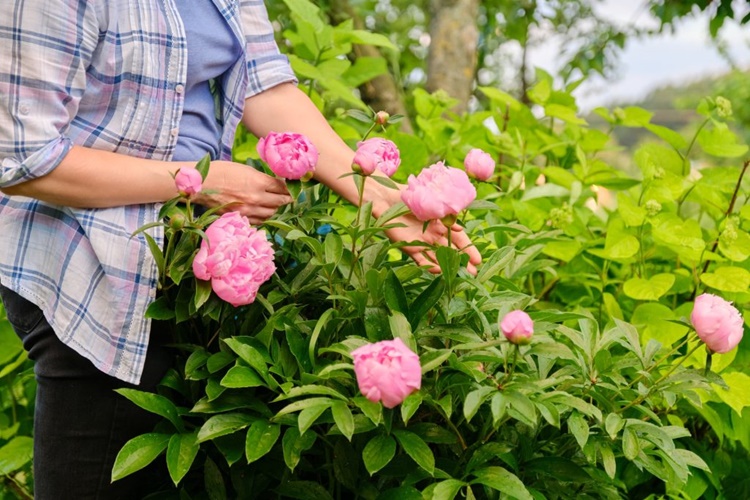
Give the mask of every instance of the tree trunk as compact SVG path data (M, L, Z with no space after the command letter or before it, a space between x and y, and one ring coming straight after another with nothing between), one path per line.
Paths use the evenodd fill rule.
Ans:
M480 0L430 0L431 17L430 32L431 40L428 63L427 89L431 92L442 90L460 101L452 111L460 113L466 111L471 94L477 66L479 31L477 25Z
M412 133L413 129L401 90L390 72L378 76L362 85L360 89L363 101L367 103L374 111L385 111L392 115L396 114L404 116L399 125L401 130L406 133ZM347 0L333 0L331 4L331 17L337 22L352 18L355 29L366 29L362 20L357 14ZM354 52L356 57L383 57L377 47L369 45L354 45Z

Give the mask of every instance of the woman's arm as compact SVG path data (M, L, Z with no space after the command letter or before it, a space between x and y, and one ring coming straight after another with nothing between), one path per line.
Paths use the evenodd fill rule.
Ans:
M304 134L314 143L320 154L318 165L315 172L315 178L355 205L358 201L357 190L351 176L341 177L350 172L354 153L335 132L306 94L291 83L284 83L247 99L242 122L253 134L263 138L270 132L294 132ZM403 223L405 227L390 230L388 234L391 239L398 241L423 241L430 244L447 245L446 230L439 222L430 223L426 232L422 231L422 223L409 214L395 221ZM400 201L400 192L383 186L375 182L367 182L363 200L373 202L373 215L378 216L394 204ZM481 262L480 255L460 226L454 225L452 239L454 245L468 254L470 258L468 270L475 273L475 266ZM434 273L439 271L433 254L419 246L403 248L418 264L429 266Z
M145 203L163 202L178 194L172 177L179 168L195 166L193 162L173 162L144 159L74 145L57 167L45 175L34 179L0 189L5 194L31 197L59 205L86 208L102 208ZM223 161L213 161L203 188L214 193L197 195L194 202L210 207L232 202L231 210L236 210L249 218L251 223L258 224L273 215L279 206L292 201L283 182L244 165Z

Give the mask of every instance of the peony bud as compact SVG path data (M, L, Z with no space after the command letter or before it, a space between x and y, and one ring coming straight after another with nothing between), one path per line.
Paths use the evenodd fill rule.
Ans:
M374 120L377 125L383 126L387 124L390 117L389 113L385 111L378 111L375 116L375 120Z
M500 323L500 328L505 337L512 343L518 345L524 345L529 343L533 334L534 328L533 322L529 315L525 312L520 310L515 310L506 314Z
M480 149L471 149L465 158L464 163L465 169L468 175L481 181L486 181L493 175L495 168L495 162L489 154Z
M187 196L189 196L200 192L202 188L202 178L198 170L192 167L183 167L178 170L174 178L176 187L180 194Z
M739 312L731 303L713 294L704 293L696 298L691 316L691 322L698 336L706 345L709 351L713 353L725 353L735 348L742 339L744 330L743 319Z
M369 400L375 402L381 401L385 407L392 408L403 402L407 396L421 387L421 368L418 356L405 345L402 340L398 339L387 341L382 341L357 348L352 352L355 373L360 391Z

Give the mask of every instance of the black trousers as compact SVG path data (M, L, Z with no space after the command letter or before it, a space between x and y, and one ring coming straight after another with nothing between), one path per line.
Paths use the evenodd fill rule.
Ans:
M140 434L151 432L160 417L141 409L113 390L128 387L154 392L158 383L174 361L158 331L153 331L140 386L134 386L100 372L86 359L62 343L54 333L38 307L0 284L0 294L9 320L20 337L30 357L35 363L35 374L38 385L34 421L34 456L33 461L35 498L39 500L90 499L137 499L156 489L160 483L168 481L163 458L158 458L152 466L114 483L109 482L116 454L128 440Z

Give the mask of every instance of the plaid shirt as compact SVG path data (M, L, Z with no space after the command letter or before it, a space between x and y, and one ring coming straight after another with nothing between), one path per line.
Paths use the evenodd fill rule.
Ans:
M173 0L9 0L0 19L0 187L7 187L45 175L55 168L74 144L138 157L169 160L174 152L182 110L188 57L184 29ZM143 237L129 237L138 227L157 219L159 204L135 205L105 209L82 209L57 206L24 197L0 196L0 282L39 306L61 340L94 363L101 371L134 384L140 379L148 343L150 322L143 315L155 296L157 274L155 264ZM284 55L279 54L263 0L213 0L234 34L247 46L246 54L230 68L223 93L222 112L224 125L220 157L230 159L234 133L243 112L244 98L295 78ZM161 245L163 234L157 231L154 235Z

